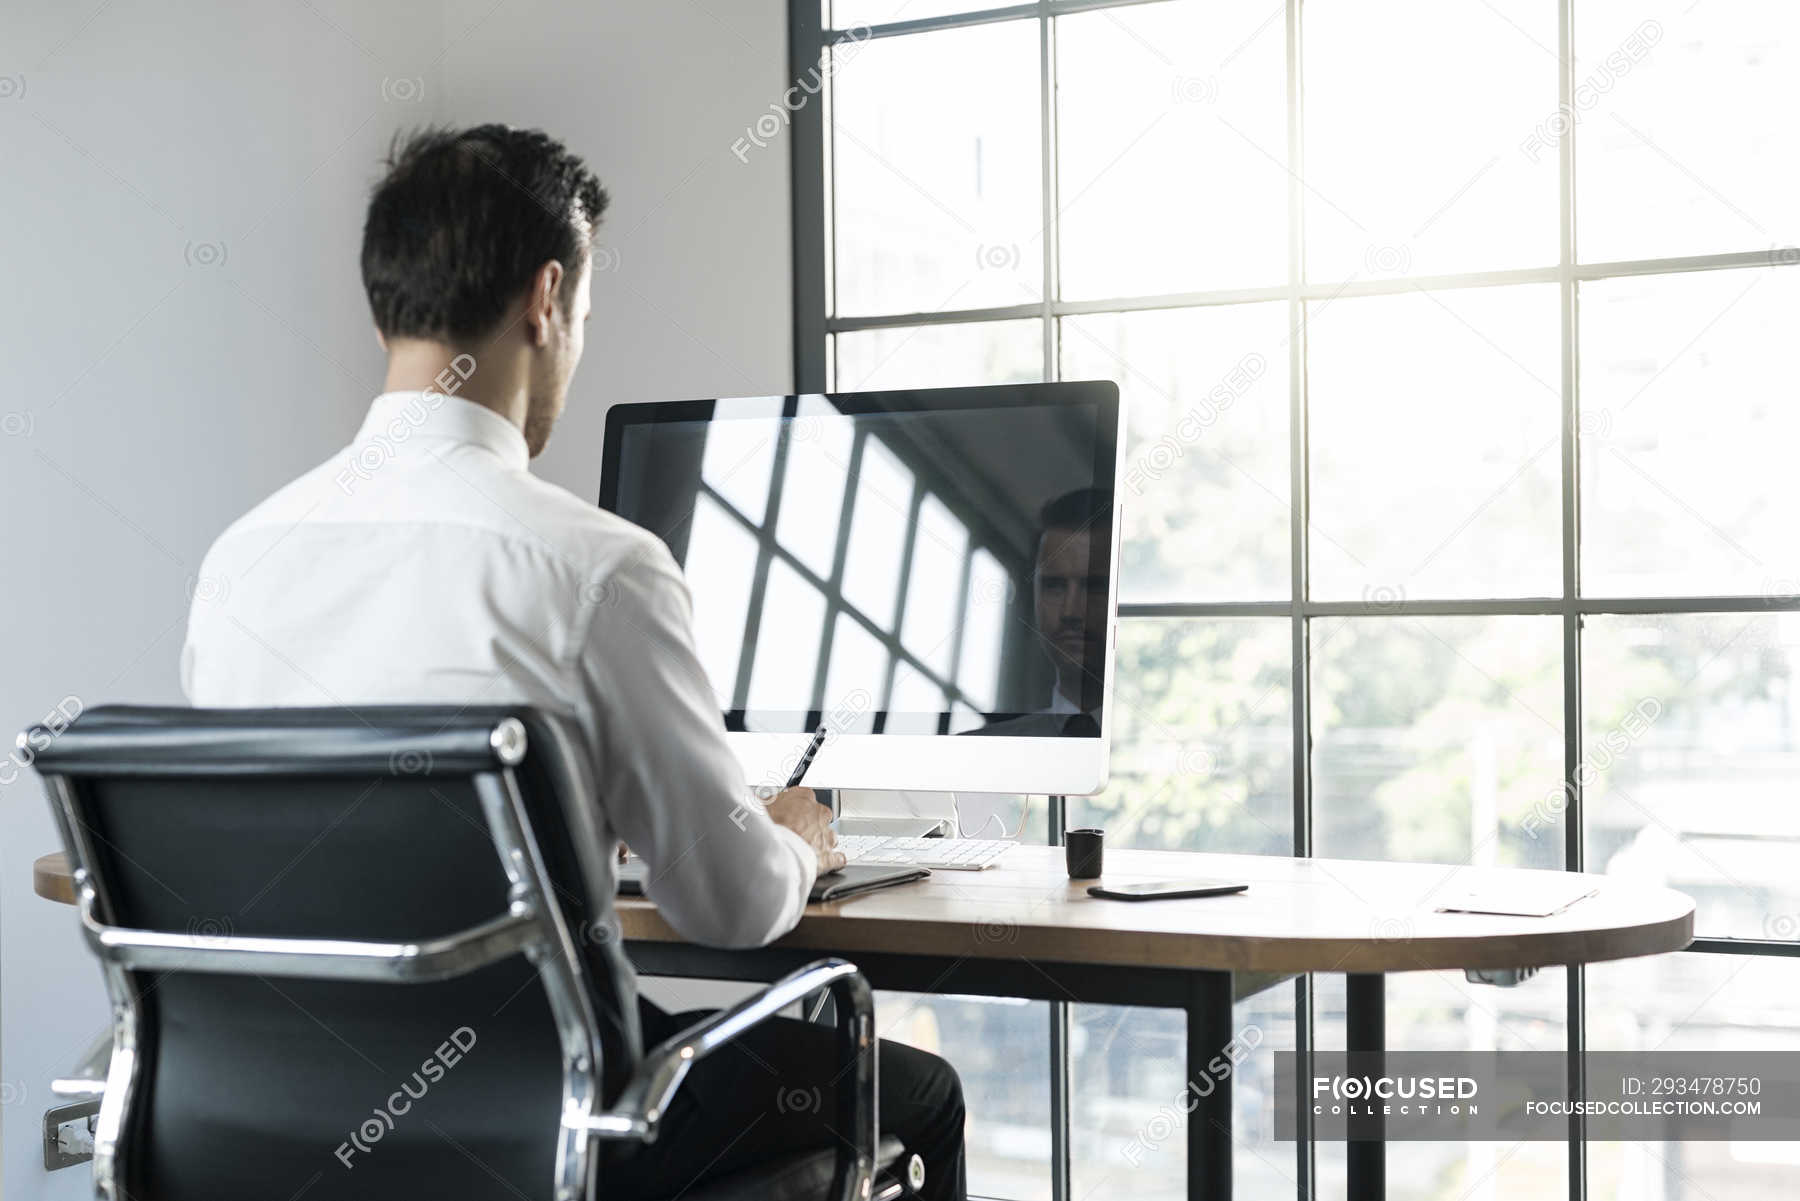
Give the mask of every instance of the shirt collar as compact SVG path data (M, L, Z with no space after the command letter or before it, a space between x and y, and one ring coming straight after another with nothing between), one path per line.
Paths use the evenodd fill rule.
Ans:
M358 444L385 440L394 444L413 437L478 445L496 454L509 469L525 470L529 462L529 448L521 431L503 416L479 404L436 391L394 391L376 396L355 439Z

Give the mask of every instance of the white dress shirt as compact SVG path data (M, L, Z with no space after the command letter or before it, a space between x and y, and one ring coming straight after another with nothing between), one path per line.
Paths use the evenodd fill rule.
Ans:
M184 691L197 707L346 706L394 703L527 703L562 723L584 755L582 783L601 810L609 871L613 839L621 839L648 862L650 897L682 936L712 946L760 946L797 923L816 871L816 855L802 837L774 824L751 799L693 644L689 590L667 548L656 536L528 473L527 442L510 421L476 404L439 393L395 392L377 397L353 445L285 487L233 524L209 550L196 585L181 666Z

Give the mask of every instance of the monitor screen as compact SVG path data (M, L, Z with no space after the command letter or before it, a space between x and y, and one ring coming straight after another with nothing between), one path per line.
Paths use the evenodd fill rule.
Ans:
M615 406L609 414L601 504L662 537L684 570L692 594L697 648L729 730L802 734L824 723L836 733L1099 738L1102 724L1112 592L1118 389L1108 382L756 398Z

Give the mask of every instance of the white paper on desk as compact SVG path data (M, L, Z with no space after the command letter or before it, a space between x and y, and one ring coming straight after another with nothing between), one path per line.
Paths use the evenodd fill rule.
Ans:
M1511 878L1503 882L1477 881L1466 884L1450 894L1438 907L1438 912L1460 912L1501 915L1543 917L1553 915L1597 891L1597 884L1577 878L1561 878L1546 872L1542 877Z

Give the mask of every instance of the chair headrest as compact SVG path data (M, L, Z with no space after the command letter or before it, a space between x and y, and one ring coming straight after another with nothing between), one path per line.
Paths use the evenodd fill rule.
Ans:
M40 723L19 735L19 748L32 756L40 773L81 775L254 775L469 774L517 764L525 757L533 711L523 706L408 705L310 708L228 709L111 705L90 709L59 730Z

